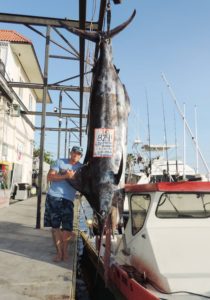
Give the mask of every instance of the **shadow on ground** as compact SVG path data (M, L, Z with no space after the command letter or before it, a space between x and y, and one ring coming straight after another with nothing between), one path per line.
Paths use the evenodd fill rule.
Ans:
M32 259L46 262L58 265L51 260L55 254L54 247L51 235L51 230L41 229L37 229L20 224L16 223L2 221L0 224L0 252L9 253L13 255L23 256ZM67 263L62 262L58 264L64 267L69 268Z

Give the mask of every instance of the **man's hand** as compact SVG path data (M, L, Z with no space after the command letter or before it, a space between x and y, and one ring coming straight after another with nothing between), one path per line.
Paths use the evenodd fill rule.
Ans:
M67 170L66 174L64 175L66 175L66 179L72 179L73 178L76 171L71 170Z
M48 173L48 181L59 181L71 179L73 178L76 171L70 170L65 171L67 170L64 171L66 172L61 172L61 174L56 172L57 171L51 170Z

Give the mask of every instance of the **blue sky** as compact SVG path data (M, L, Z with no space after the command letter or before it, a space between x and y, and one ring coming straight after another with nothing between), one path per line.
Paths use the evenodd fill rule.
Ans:
M152 144L164 144L164 128L162 98L164 102L167 131L167 144L175 144L175 127L177 132L178 148L178 157L183 159L183 122L174 105L166 85L161 78L161 73L164 73L174 92L182 110L185 102L186 119L194 134L195 131L194 120L194 106L197 105L198 135L198 142L205 159L210 167L210 142L208 130L210 126L210 23L210 0L123 0L121 5L112 5L112 28L128 18L135 7L137 14L131 25L112 40L114 64L120 69L120 78L126 86L131 102L131 111L129 119L128 138L128 152L132 151L132 145L135 139L140 138L143 143L148 143L147 116L147 109L146 92L149 106L150 124L150 139ZM33 1L23 0L19 1L11 0L4 1L0 0L1 12L10 13L25 14L74 19L78 19L78 0L62 0L58 1L40 0ZM43 66L44 48L44 43L36 34L20 26L2 24L1 28L16 28L32 40L42 67ZM195 168L195 150L190 137L186 137L186 150L187 162ZM46 133L46 150L51 152L56 156L57 146L55 142L56 135ZM88 19L91 18L94 3L100 2L88 0ZM55 66L51 62L50 69L55 77L51 80L57 80ZM207 171L199 160L200 171ZM67 65L62 68L64 73L69 74ZM175 152L169 152L170 158L175 158ZM75 68L75 75L79 71L72 65L68 67ZM56 104L58 95L54 95L54 100ZM174 115L176 120L176 126L174 120ZM52 106L47 109L52 110Z

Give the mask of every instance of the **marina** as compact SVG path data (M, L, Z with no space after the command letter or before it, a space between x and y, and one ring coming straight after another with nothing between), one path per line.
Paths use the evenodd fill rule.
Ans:
M95 0L61 1L39 0L35 2L7 0L2 6L0 15L0 300L199 300L210 299L210 161L208 133L209 112L210 44L210 0L179 1L151 0Z

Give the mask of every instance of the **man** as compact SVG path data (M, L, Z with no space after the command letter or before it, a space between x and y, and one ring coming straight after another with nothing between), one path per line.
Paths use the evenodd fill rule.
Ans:
M83 150L80 146L73 146L69 155L69 159L60 159L56 161L49 171L48 175L48 179L51 183L47 194L45 207L44 224L45 227L52 227L52 235L56 248L57 253L53 260L56 262L60 262L61 260L68 261L68 244L73 233L73 209L74 205L73 203L75 196L76 191L67 181L74 176L74 174L78 168L79 168L83 165L78 161L82 158Z

